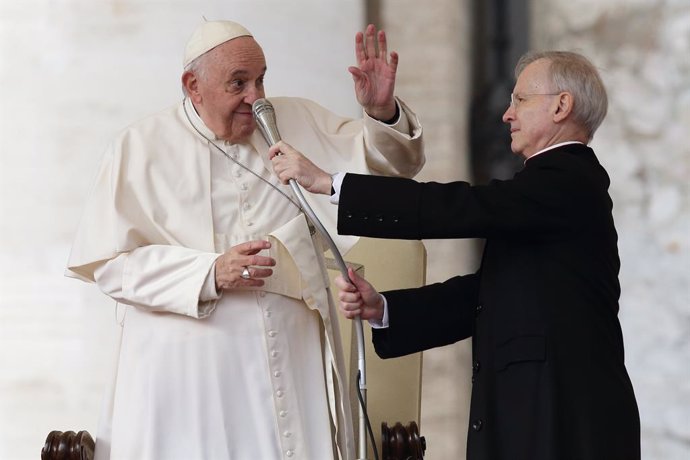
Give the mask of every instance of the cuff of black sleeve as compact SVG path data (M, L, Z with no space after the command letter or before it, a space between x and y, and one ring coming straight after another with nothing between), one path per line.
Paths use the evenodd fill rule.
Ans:
M398 104L396 100L395 108L396 106L396 110L394 115L391 119L387 120L380 120L383 124L391 125L395 124L398 120L400 116L400 109Z

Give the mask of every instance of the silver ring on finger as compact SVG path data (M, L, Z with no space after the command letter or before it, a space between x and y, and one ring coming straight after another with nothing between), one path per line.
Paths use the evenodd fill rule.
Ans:
M241 274L241 278L245 279L246 280L251 278L251 275L248 267L246 266L245 265Z

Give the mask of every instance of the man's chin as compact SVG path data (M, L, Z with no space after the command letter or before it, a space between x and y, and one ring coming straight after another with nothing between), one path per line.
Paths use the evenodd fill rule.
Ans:
M233 132L227 139L223 139L233 144L244 143L249 141L256 128L256 125L252 124L252 126L243 127L238 131Z
M515 142L512 142L511 145L511 150L514 155L519 156L523 156L523 149L518 146Z

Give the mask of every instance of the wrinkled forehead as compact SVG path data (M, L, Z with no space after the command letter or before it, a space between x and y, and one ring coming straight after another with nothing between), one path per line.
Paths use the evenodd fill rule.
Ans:
M226 70L231 69L244 69L249 72L252 71L264 71L266 67L265 57L262 49L252 37L240 37L221 44L208 52L208 62L214 67Z

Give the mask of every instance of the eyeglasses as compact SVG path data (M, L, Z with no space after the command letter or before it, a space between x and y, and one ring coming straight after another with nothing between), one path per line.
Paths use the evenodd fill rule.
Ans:
M510 107L516 108L529 97L540 96L556 96L562 93L541 93L521 94L519 93L515 94L511 93L510 98Z

